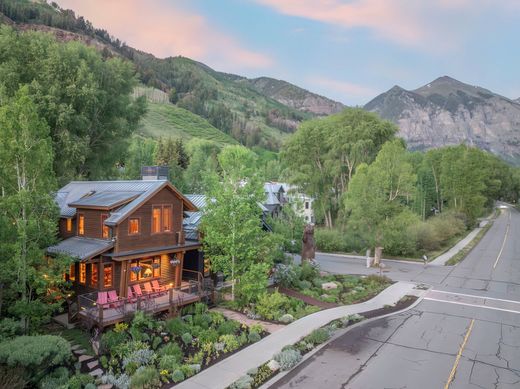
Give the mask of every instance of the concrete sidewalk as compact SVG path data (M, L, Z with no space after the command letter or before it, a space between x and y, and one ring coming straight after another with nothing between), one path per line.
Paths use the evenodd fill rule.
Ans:
M449 250L435 258L434 260L429 263L431 265L444 266L447 261L457 254L469 244L476 236L480 232L482 228L478 227L471 231L465 238L461 240Z
M281 351L284 346L295 343L315 329L319 328L334 320L348 315L370 311L394 304L406 295L419 295L424 291L414 290L415 284L407 282L397 282L389 287L367 302L324 310L307 316L300 319L254 344L216 364L185 381L177 385L176 388L183 389L211 389L226 388L242 376L246 374L249 369L257 367L271 359L274 354Z

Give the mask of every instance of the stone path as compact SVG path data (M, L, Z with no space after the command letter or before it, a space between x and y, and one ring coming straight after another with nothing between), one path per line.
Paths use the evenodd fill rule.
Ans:
M422 291L415 289L415 284L407 282L397 282L386 289L378 295L370 300L362 303L323 310L304 317L290 324L218 363L177 385L176 389L221 389L226 388L238 379L246 374L249 369L257 367L271 359L274 354L281 351L284 346L295 343L315 329L319 328L336 319L356 313L361 313L381 308L387 305L395 304L403 297L410 294L421 295Z
M70 341L72 353L77 357L78 361L81 365L81 371L85 371L93 377L97 378L103 375L104 371L100 365L99 361L96 356L88 354L86 350L81 348L81 346ZM97 389L112 389L113 385L100 385Z
M223 314L226 318L237 321L248 326L249 327L253 325L261 325L265 331L271 334L280 330L286 325L273 323L265 321L250 319L244 314L225 308L218 307L216 308L212 308L211 311L219 312Z

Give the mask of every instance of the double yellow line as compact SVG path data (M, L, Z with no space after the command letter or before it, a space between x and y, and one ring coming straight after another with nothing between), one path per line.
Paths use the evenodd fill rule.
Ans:
M465 347L472 330L474 323L475 319L472 319L469 327L464 338L463 342L460 347L454 364L451 371L447 381L445 385L444 389L448 389L454 377L463 351Z

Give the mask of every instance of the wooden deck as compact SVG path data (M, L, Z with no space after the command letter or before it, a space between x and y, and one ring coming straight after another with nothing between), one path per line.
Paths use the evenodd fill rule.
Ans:
M152 314L167 311L174 311L184 306L201 300L204 294L199 288L195 292L192 287L188 288L170 289L159 294L146 295L133 299L121 298L116 302L112 302L104 304L96 304L95 296L83 295L78 297L79 306L78 317L90 327L95 325L101 328L120 322L131 320L136 311L142 311Z

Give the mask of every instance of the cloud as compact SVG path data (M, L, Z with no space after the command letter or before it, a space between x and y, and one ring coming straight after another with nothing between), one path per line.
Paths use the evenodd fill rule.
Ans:
M335 95L340 101L358 101L372 98L380 93L372 88L365 86L345 81L342 81L321 76L313 76L308 78L308 83L314 86L315 88L325 90L330 95Z
M274 60L268 55L245 48L236 38L212 26L206 18L201 15L191 12L172 2L163 0L152 0L144 2L137 0L58 0L59 5L63 8L69 8L89 20L98 28L106 29L110 34L119 38L131 46L153 54L158 57L164 57L181 55L205 62L212 66L230 71L235 71L247 69L262 69L272 67Z

